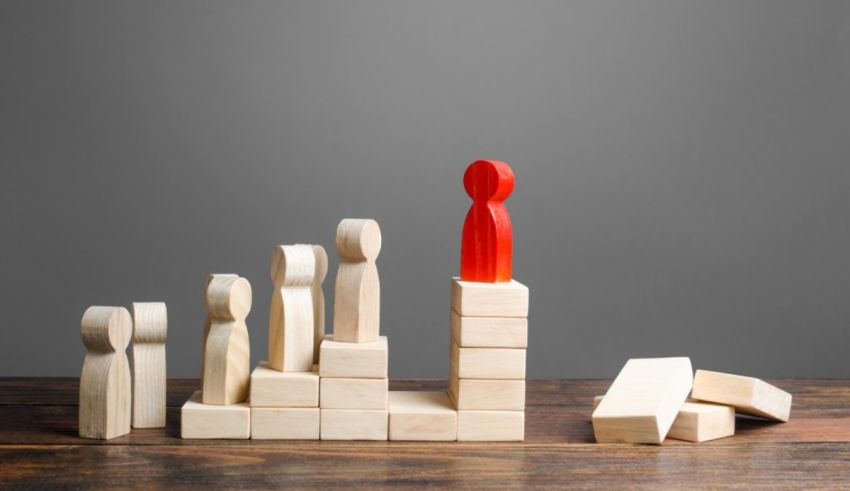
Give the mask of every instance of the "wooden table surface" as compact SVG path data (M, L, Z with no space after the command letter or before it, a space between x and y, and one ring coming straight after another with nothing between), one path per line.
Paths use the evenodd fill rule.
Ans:
M469 488L539 487L600 488L692 488L696 487L787 488L850 488L850 380L771 380L795 396L790 423L776 424L739 417L735 437L699 444L667 440L663 446L594 444L590 420L592 397L605 392L609 380L534 380L527 383L526 441L521 443L425 443L385 442L180 440L179 435L179 408L197 385L197 380L171 379L168 388L168 423L165 429L133 430L130 435L108 441L83 440L77 436L78 380L50 378L0 378L0 488L149 487L153 486L250 488L330 486L380 488L410 487ZM421 380L393 380L391 390L445 389L445 381Z

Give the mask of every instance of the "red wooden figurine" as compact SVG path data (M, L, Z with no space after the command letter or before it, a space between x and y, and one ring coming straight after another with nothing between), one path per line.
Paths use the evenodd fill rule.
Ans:
M478 160L469 166L464 175L464 186L473 202L464 222L461 252L461 279L465 281L482 282L509 282L512 278L512 228L510 216L504 202L514 189L514 174L508 163L492 160Z

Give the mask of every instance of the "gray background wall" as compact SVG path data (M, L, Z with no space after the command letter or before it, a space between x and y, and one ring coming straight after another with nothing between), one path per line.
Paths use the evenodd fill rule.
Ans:
M321 243L332 251L335 226L342 217L374 217L382 224L382 330L389 338L391 376L447 376L449 278L457 272L461 226L469 203L460 183L465 165L482 156L506 160L516 169L517 188L509 203L515 234L515 277L531 287L529 377L611 377L628 357L690 355L695 366L765 376L850 376L850 190L850 3L839 1L589 1L571 2L412 1L266 2L190 1L3 1L0 5L0 197L3 333L0 375L78 375L84 353L79 336L79 318L87 305L163 299L169 308L168 375L197 375L203 317L201 290L207 272L239 272L254 285L254 307L249 319L253 362L265 358L270 282L268 271L271 249L277 243ZM326 289L330 302L337 259L334 253Z

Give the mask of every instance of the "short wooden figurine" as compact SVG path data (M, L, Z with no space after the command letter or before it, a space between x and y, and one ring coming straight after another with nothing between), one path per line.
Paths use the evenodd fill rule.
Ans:
M211 323L205 349L204 372L202 398L203 404L229 405L244 401L248 395L250 371L250 358L249 337L245 319L250 311L252 300L252 292L250 284L245 278L230 275L213 278L207 289L207 310Z
M333 340L337 342L352 342L359 343L376 341L379 335L380 293L379 274L375 263L381 248L381 232L377 222L370 219L343 219L337 227L336 247L340 260L335 286Z

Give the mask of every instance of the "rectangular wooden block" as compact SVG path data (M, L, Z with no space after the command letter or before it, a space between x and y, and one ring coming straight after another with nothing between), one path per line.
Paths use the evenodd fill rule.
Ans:
M247 403L240 403L229 405L220 405L202 404L202 391L195 391L181 409L181 438L186 439L249 439L251 429L251 409Z
M328 409L388 409L388 379L329 378L325 377L321 379L320 400L321 408Z
M512 317L479 317L461 316L455 310L451 309L450 320L452 335L461 347L527 348L528 318Z
M692 401L687 401L682 406L667 435L670 438L692 442L702 442L714 440L734 435L735 431L735 410L730 406ZM594 408L601 402L604 396L595 396L594 401Z
M332 335L326 335L320 346L320 357L319 372L321 377L360 378L387 378L388 354L388 344L386 336L380 336L377 341L360 343L335 342Z
M388 437L388 410L340 409L321 409L321 440L370 440L385 441Z
M319 401L319 375L315 372L282 372L269 368L267 362L261 361L251 374L250 387L250 407L318 407Z
M251 439L310 440L318 440L320 436L320 408L277 408L251 407Z
M731 405L739 412L784 422L789 420L792 401L792 395L774 386L756 378L703 370L697 370L694 381L692 397L699 400Z
M389 397L389 439L399 441L455 441L457 434L457 413L454 409L446 393L441 391L391 391Z
M506 283L489 283L464 281L455 276L452 280L452 307L460 316L497 317L518 317L523 318L528 317L529 291L526 286L514 280Z
M650 443L659 444L663 441L692 387L693 374L689 358L680 357L674 358L630 359L621 370L602 401L593 413L592 420L597 443Z
M522 411L525 407L525 394L526 384L525 380L503 380L465 379L459 378L456 374L452 374L449 383L449 395L455 407L460 410L505 410Z
M456 342L452 337L450 349L450 360L452 372L457 374L461 379L467 378L476 379L524 379L526 372L526 350L511 348L463 348L458 346Z
M494 411L458 410L458 428L457 441L524 441L524 411Z

